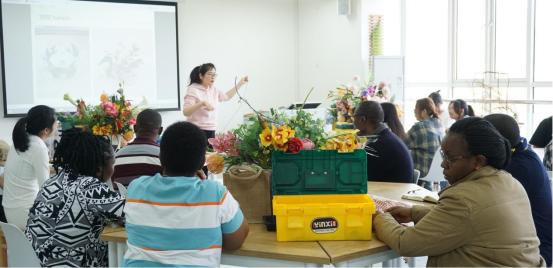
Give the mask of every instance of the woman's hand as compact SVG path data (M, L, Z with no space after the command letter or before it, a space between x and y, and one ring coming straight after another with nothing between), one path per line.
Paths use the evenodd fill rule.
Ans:
M201 104L202 102L202 108L208 111L213 111L214 109L214 108L210 103L206 101L202 101Z
M240 87L249 82L249 80L248 76L245 76L241 78L237 85L239 87Z
M390 208L389 208L385 211L389 213L396 219L397 223L405 223L412 222L412 219L411 208L409 207L395 206Z

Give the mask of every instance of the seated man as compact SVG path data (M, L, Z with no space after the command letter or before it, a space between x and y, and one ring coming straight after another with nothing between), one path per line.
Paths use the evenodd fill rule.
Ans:
M129 185L125 210L128 239L128 248L125 255L125 267L168 266L193 266L216 267L220 266L221 249L234 250L240 248L248 233L249 227L237 202L222 184L213 180L202 180L194 175L201 169L205 161L207 141L203 131L190 122L177 122L169 127L163 135L160 146L160 158L163 169L163 175L157 174L150 177L142 177L135 180Z
M398 182L409 183L413 183L413 162L410 154L405 144L394 134L390 130L383 122L384 118L384 114L380 104L373 101L364 101L356 109L354 115L354 124L356 128L360 130L358 135L367 137L367 141L364 147L367 154L367 173L369 181Z
M159 159L159 147L156 142L162 130L162 120L161 116L157 111L150 109L146 109L139 113L137 117L137 122L134 128L136 135L134 141L123 148L116 153L113 180L122 184L127 187L132 180L141 176L150 175L154 175L161 172L161 165Z
M511 162L504 168L517 180L522 184L528 196L531 205L532 215L540 243L540 253L547 263L548 267L551 267L552 237L552 205L551 188L548 176L538 156L529 146L526 139L520 136L520 132L519 127L515 119L505 114L492 114L483 118L491 123L498 130L500 134L510 142L512 150Z

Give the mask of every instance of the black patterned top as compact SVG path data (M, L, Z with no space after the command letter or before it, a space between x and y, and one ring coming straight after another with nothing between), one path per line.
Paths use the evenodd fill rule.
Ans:
M117 193L109 189L108 185L93 177L77 177L61 171L61 173L47 180L39 192L34 204L30 210L27 225L26 234L43 266L59 266L96 267L107 266L107 244L99 240L106 219L118 219L122 217L125 199Z

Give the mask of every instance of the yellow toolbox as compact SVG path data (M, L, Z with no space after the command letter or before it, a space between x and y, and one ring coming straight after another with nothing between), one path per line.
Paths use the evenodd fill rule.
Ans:
M273 213L276 217L277 235L277 241L308 241L331 240L371 240L372 228L372 216L375 212L376 208L374 203L368 194L341 194L339 195L279 195L273 197Z

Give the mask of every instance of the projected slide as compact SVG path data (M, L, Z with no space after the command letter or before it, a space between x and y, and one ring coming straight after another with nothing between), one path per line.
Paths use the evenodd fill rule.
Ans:
M33 1L2 1L3 60L5 113L9 115L24 114L32 105L43 104L53 106L59 111L72 111L73 107L63 101L63 94L68 93L75 98L83 98L89 103L97 103L100 93L114 94L119 83L124 83L125 93L128 99L138 102L146 98L150 107L162 109L179 109L177 60L176 3L158 2L154 5L85 1L59 1L45 0Z

